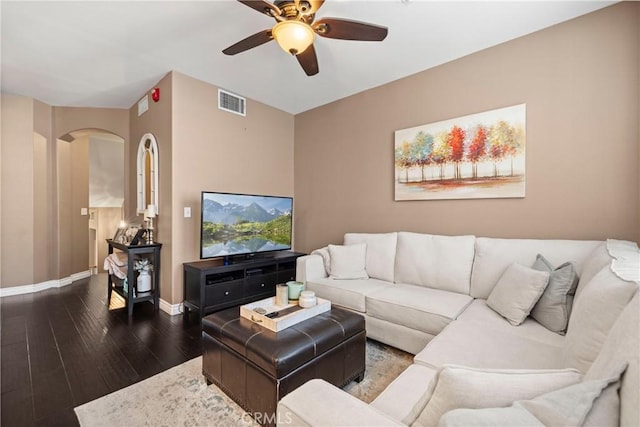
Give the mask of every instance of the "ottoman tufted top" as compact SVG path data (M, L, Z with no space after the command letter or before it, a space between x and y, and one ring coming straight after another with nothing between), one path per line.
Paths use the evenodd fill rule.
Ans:
M255 364L276 378L280 378L365 329L364 317L344 309L333 307L330 311L323 313L276 333L240 316L238 306L205 316L202 321L203 334L208 334Z

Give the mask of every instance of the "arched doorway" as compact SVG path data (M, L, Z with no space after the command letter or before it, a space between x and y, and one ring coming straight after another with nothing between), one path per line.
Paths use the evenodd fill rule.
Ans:
M124 217L123 206L125 195L125 156L124 139L116 134L99 129L78 129L64 135L58 140L57 155L58 195L60 242L60 249L65 248L61 254L61 264L68 264L69 271L83 271L90 270L93 275L102 271L102 263L107 254L106 239L111 237Z

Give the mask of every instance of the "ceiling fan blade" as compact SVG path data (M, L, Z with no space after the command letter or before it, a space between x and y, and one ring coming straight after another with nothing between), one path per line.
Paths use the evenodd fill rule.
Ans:
M387 27L380 26L372 24L349 20L334 18L326 18L315 22L312 26L314 30L318 35L329 38L348 40L373 41L381 41L385 39L388 33Z
M307 76L312 76L318 73L319 71L318 63L316 53L313 44L312 44L301 53L296 56L301 66L304 70Z
M257 33L250 36L228 47L221 52L227 55L234 55L245 51L263 44L272 40L273 38L271 29L267 29Z
M277 16L281 15L281 10L277 6L272 3L270 3L265 0L237 0L241 3L261 13L263 13L270 17Z

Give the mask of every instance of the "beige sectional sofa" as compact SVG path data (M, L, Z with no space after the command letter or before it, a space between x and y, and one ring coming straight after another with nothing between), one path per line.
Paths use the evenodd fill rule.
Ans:
M368 337L415 354L414 362L369 405L320 380L310 381L280 401L277 420L290 425L525 425L640 425L639 409L638 276L640 272L640 254L635 243L619 241L588 241L485 238L472 236L443 236L403 232L375 234L346 233L343 246L330 246L298 259L298 279L317 295L365 316Z

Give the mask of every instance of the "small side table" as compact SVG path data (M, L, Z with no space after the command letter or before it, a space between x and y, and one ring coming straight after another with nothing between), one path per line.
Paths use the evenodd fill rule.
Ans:
M133 313L133 307L135 303L146 301L153 301L156 312L159 308L160 288L160 251L162 244L158 243L135 245L127 245L113 241L112 239L107 239L109 256L113 253L114 248L122 251L126 253L128 258L127 273L127 291L125 292L122 287L116 286L110 274L108 276L108 295L107 304L111 303L110 302L112 291L114 291L125 298L129 318ZM137 255L146 255L151 253L153 260L152 289L147 292L134 292L136 277L134 266L135 259Z

